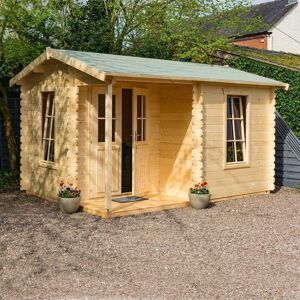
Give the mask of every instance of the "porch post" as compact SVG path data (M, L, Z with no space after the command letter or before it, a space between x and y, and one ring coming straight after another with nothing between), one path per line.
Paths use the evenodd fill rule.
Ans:
M204 120L203 111L203 89L202 84L198 83L193 85L193 89L192 112L192 183L196 183L204 180L204 165L203 161L204 151L203 145L204 133L204 125L203 118Z
M105 209L106 209L108 213L111 209L111 202L112 194L111 196L112 183L111 185L112 179L112 89L113 85L111 80L110 82L108 82L106 86L105 105L105 166L104 170L105 178Z

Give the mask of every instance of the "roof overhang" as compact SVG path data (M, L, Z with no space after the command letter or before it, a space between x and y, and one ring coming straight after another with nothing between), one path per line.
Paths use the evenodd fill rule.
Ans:
M63 53L54 50L50 48L46 48L45 52L44 52L34 60L21 71L10 80L10 86L17 84L24 78L32 73L38 66L47 61L51 59L54 59L65 64L83 72L101 81L105 81L106 76L105 72L100 71L97 69L88 65L77 59L68 56Z
M198 82L204 82L214 84L212 83L231 84L240 85L249 86L247 85L254 86L259 86L264 87L268 86L282 89L287 90L289 89L289 84L278 82L278 84L269 84L250 81L228 80L213 79L207 78L202 78L197 80L193 77L185 77L183 80L182 77L166 76L146 76L135 74L124 74L120 75L119 73L106 73L106 76L112 77L118 81L130 81L153 82L163 82L167 80L169 82L179 83L180 81L183 83L185 82L190 84Z
M257 32L249 33L241 35L233 36L231 38L235 39L235 40L247 38L259 37L263 36L268 35L268 36L272 34L272 32L268 31L259 31Z
M118 81L134 81L132 80L143 82L159 82L163 83L165 82L188 83L190 84L198 82L218 83L242 85L259 86L271 86L283 89L288 90L289 85L279 81L271 83L240 80L224 79L217 79L207 78L203 76L198 78L196 77L189 77L158 75L153 75L118 72L106 72L104 71L89 65L78 59L67 55L60 51L56 51L55 49L47 48L44 53L43 53L34 60L20 72L10 80L10 86L17 84L21 84L22 79L28 76L32 73L43 63L53 59L72 67L97 79L103 82L114 77Z

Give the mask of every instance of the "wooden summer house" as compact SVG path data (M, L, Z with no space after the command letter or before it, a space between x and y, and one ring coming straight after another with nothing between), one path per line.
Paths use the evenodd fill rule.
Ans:
M216 200L267 192L274 189L275 107L274 92L276 88L288 88L287 84L227 67L105 54L53 49L48 49L11 80L11 85L21 85L21 189L30 194L52 200L56 199L60 179L71 181L82 190L81 205L85 211L105 217L117 216L177 207L188 206L188 190L193 183L206 180L209 184L212 199ZM143 196L149 200L122 204L111 200L126 195Z

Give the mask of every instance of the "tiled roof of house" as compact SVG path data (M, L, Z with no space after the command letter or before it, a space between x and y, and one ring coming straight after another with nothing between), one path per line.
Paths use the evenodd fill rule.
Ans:
M252 6L247 13L245 13L241 18L252 19L260 16L263 22L262 26L257 30L249 32L242 32L234 33L230 32L224 33L228 36L235 36L237 35L242 36L253 35L270 31L273 25L274 25L280 20L293 8L298 4L297 2L289 3L289 0L278 0L274 1L268 2Z

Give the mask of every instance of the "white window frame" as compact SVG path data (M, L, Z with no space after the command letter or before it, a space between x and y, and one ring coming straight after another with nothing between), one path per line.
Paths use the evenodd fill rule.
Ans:
M148 117L148 113L147 108L148 110L147 95L144 93L137 93L137 97L140 96L141 96L142 101L141 102L141 116L139 117L137 113L136 116L136 142L141 143L146 143L148 139L148 131L147 133L148 127L147 121ZM138 122L140 119L141 125L141 132L140 136L141 138L142 139L138 140L138 135L139 137L137 130L138 126ZM144 130L144 125L145 123L146 130ZM137 99L137 106L138 104L138 97ZM144 107L145 105L145 109L144 111ZM145 115L144 113L145 111Z
M41 92L41 113L42 119L41 117L42 127L42 132L41 139L42 143L41 152L41 162L44 164L50 165L54 165L55 161L55 152L56 154L55 147L56 147L55 138L56 134L55 133L55 92L51 91L44 91L46 92ZM50 152L51 142L53 142L53 160L50 160ZM44 95L47 95L45 114L43 116ZM51 97L53 97L53 99L52 110L49 106ZM48 130L48 123L50 123L49 136L50 137L45 137ZM46 160L45 157L46 145L48 146L47 151ZM50 122L47 122L48 119L50 119ZM52 132L53 134L53 139L52 136Z
M115 116L112 116L112 122L116 123L115 124L115 131L113 132L113 136L115 137L114 141L112 138L112 142L115 143L117 140L117 136L118 130L117 125L118 127L118 113L117 109L118 109L117 97L116 93L113 93L112 98L112 100L115 104ZM99 114L99 97L100 95L104 95L104 101L106 96L105 92L102 92L102 91L98 93L97 100L98 101L97 105L98 111L96 112L97 122L97 139L96 139L99 144L104 144L105 142L105 138L103 142L99 141L98 131L99 133L99 124L98 120L103 120L105 124L106 114L106 107L104 113L105 113L104 117L99 117L98 112ZM105 125L104 126L104 134L105 132ZM112 128L113 130L113 125Z
M249 117L249 99L248 95L241 95L227 94L225 100L225 144L224 142L225 148L225 153L224 158L225 164L225 168L238 167L240 166L245 167L249 167L249 146L250 140L249 127L250 129L249 122L250 118ZM234 148L235 162L227 162L227 142L234 142ZM241 141L243 144L243 161L237 161L237 156L236 143ZM239 99L240 107L240 117L238 118L234 116L233 103L233 99L237 98ZM236 139L235 134L236 134L235 129L235 120L241 120L241 139ZM232 124L233 136L233 140L228 140L227 133L227 120L231 120ZM227 117L228 102L227 99L230 98L231 112L232 114L230 118ZM243 107L243 102L245 103L245 107ZM244 116L244 111L246 112L246 116ZM245 101L242 100L245 99Z

